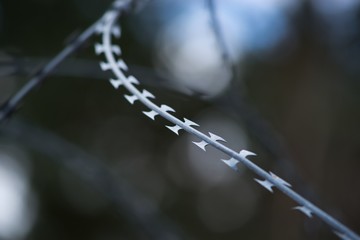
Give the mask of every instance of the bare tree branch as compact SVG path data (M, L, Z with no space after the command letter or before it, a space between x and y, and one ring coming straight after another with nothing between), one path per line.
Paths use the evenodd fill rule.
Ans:
M105 16L101 18L88 28L73 41L70 43L59 53L44 66L35 73L33 75L29 81L15 94L3 104L0 108L0 123L10 116L15 110L21 101L31 92L42 83L47 76L57 68L59 64L74 53L92 36L98 31L100 25L104 20L108 13L114 10L120 11L128 9L132 5L132 1L124 1L118 0L113 3L111 7L104 15Z

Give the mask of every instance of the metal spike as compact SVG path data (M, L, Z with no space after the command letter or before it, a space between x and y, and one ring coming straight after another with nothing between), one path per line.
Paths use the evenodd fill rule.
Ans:
M123 85L123 80L117 79L118 80L112 79L110 79L110 82L114 87L116 90L119 86ZM127 81L131 84L139 84L139 82L135 77L131 76L130 76L125 80Z
M118 89L120 85L121 86L123 83L122 84L122 80L119 79L111 79L109 80L112 85L115 89Z
M204 151L206 151L205 147L209 144L205 141L203 140L199 142L192 142Z
M143 90L142 95L144 98L153 98L154 100L155 96L153 94L146 90Z
M121 50L119 46L115 45L114 45L110 47L112 48L111 49L113 53L117 55L121 55Z
M298 210L305 214L307 217L312 218L312 211L308 208L304 206L296 206L298 207L294 207L293 209Z
M96 35L97 33L98 35L103 33L104 31L104 22L103 24L102 22L98 24L95 28Z
M246 158L249 156L256 156L256 154L252 152L245 150L241 150L239 154L241 156L239 157Z
M98 55L102 54L105 50L103 49L105 49L103 45L99 43L95 44L95 53Z
M174 112L176 111L172 108L166 105L161 105L160 109L165 112Z
M155 116L159 115L156 111L152 110L148 112L144 111L143 112L144 114L150 118L150 119L155 120Z
M121 69L125 71L129 70L128 69L128 67L125 62L121 59L117 61L117 66Z
M272 187L274 187L274 185L270 182L267 180L265 180L253 179L265 188L272 193L273 193L273 191Z
M226 164L231 168L236 171L237 170L238 170L237 166L236 166L239 162L239 161L233 158L231 158L227 160L221 159L221 161L222 161Z
M111 69L111 65L108 63L104 62L100 62L100 66L103 71L106 71Z
M98 56L99 55L105 52L105 48L103 44L98 43L96 44L95 45L95 52ZM111 51L118 55L122 54L121 53L121 50L119 46L113 45L115 46L111 46Z
M179 135L179 130L183 129L179 126L177 125L173 126L165 126L176 134Z
M210 138L215 141L221 141L226 142L226 140L221 137L210 132L209 131Z
M106 22L110 20L112 19L110 18L113 18L116 13L117 12L111 11L109 11L105 13L103 17L103 21Z
M188 126L188 127L195 126L200 126L200 125L188 119L184 118L184 124Z
M129 104L134 104L135 101L139 99L138 98L136 95L124 95L124 96L126 99L127 100L131 103Z
M116 38L120 38L121 36L121 28L118 26L113 26L111 30L112 35Z
M290 183L287 182L273 173L271 172L269 172L272 178L276 179L278 182L281 182L279 183L288 187L292 187Z
M139 83L139 82L135 77L130 75L127 79L127 80L129 83L138 85Z
M333 232L342 240L351 240L351 238L344 234L336 231Z

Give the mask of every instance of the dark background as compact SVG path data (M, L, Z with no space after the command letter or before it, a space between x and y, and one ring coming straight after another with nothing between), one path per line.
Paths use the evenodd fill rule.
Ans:
M0 239L178 239L244 239L336 239L331 230L317 219L309 219L292 209L294 202L277 191L272 195L251 180L256 176L244 169L239 175L226 168L218 159L226 157L211 149L205 154L190 143L196 139L184 133L179 138L165 128L166 120L151 121L140 112L146 109L139 104L129 105L122 96L126 92L122 89L115 91L107 81L109 76L98 71L98 62L104 60L103 56L95 56L92 44L101 40L95 36L71 59L66 60L61 67L25 99L17 112L0 127L0 186L10 186L14 195L0 190ZM116 43L121 45L124 58L134 75L157 96L157 103L165 103L177 110L176 116L189 118L201 124L201 130L216 133L228 140L228 145L237 151L245 148L258 153L253 162L287 179L295 189L355 231L360 233L360 190L359 186L360 132L360 82L359 13L360 5L351 1L330 1L327 5L340 4L336 9L324 10L307 1L296 1L296 6L281 16L287 21L288 32L272 42L268 42L276 33L277 25L264 25L264 29L255 33L247 31L250 40L236 59L238 74L221 90L202 89L186 85L181 88L170 80L173 76L159 56L162 30L180 14L187 18L186 4L191 5L193 1L151 1L139 12L122 17L123 37ZM0 102L4 102L28 80L28 76L57 53L75 36L99 18L112 1L26 0L0 1ZM252 7L254 21L272 22L263 19L268 15L256 14L257 8ZM175 56L178 51L175 42L170 51ZM235 28L240 25L239 19L233 18ZM180 28L176 31L181 37L185 36ZM200 64L202 56L194 55ZM265 40L259 45L254 44L258 40ZM258 9L267 4L259 2Z

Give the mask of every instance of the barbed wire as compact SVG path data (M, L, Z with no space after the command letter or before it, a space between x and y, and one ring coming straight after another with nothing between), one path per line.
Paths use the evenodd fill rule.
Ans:
M166 125L167 128L179 136L180 130L184 130L200 139L199 142L192 142L205 152L209 145L228 155L231 158L226 160L222 159L223 162L233 170L238 171L237 163L241 163L254 173L259 177L254 179L258 183L272 193L276 188L295 201L298 205L293 208L300 211L306 216L310 218L314 215L330 226L338 237L344 240L360 240L360 238L357 234L341 223L293 190L291 184L271 172L267 172L257 165L252 162L249 158L251 156L256 156L256 154L247 150L242 150L238 152L225 146L222 142L227 142L221 137L211 132L205 134L194 127L200 127L200 125L186 118L180 119L171 114L176 111L169 106L164 104L158 106L150 100L156 98L153 94L145 89L141 90L137 87L140 83L138 79L132 75L126 76L125 73L128 69L127 65L121 57L121 48L117 45L112 43L112 38L120 38L121 34L121 28L115 24L122 12L114 10L107 12L104 16L104 22L100 25L99 32L102 37L102 43L95 43L95 51L97 55L104 54L106 61L100 63L100 66L103 71L112 71L115 77L109 80L113 87L117 89L121 86L125 87L130 93L130 95L124 95L125 98L131 105L138 101L147 107L150 111L142 111L146 116L153 120L159 115L176 125ZM127 1L118 1L123 3Z
M169 113L176 111L165 104L158 106L151 101L155 96L145 89L141 91L135 86L140 83L133 75L127 76L122 72L129 70L122 58L118 59L113 55L121 55L121 50L119 46L112 44L112 37L120 37L122 29L114 24L119 16L131 6L136 1L126 0L116 0L108 11L96 22L87 29L78 37L42 68L34 74L30 80L14 95L0 107L0 123L10 116L16 109L21 101L32 91L43 82L46 77L65 59L78 50L94 33L98 33L102 34L102 44L96 44L95 50L97 54L104 54L106 58L107 62L102 62L100 66L105 71L111 70L115 75L117 79L110 79L110 82L116 89L123 85L131 94L124 97L133 105L138 100L151 110L142 112L153 120L159 115L168 120L174 124L166 127L178 135L180 130L184 130L199 138L200 142L192 142L198 147L205 151L208 145L210 145L227 154L231 159L221 161L237 172L237 164L241 162L262 179L254 179L272 193L274 188L278 189L298 203L300 205L293 208L302 212L309 217L316 216L332 227L335 233L342 239L352 239L356 240L360 239L358 235L344 225L292 190L291 185L271 172L267 172L249 160L248 157L256 154L246 150L241 150L239 153L225 146L220 142L226 142L223 138L212 133L205 134L193 127L200 127L197 123L185 118L181 120Z

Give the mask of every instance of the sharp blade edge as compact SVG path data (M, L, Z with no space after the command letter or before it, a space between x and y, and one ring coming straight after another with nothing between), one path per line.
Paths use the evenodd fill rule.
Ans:
M221 141L226 142L226 140L219 136L210 132L209 131L209 135L212 140L217 141Z
M272 193L273 193L273 191L272 187L274 187L274 185L270 182L268 180L264 180L254 179L255 181L265 188Z
M112 35L116 38L120 38L121 36L121 28L118 26L113 26L111 30Z
M128 71L128 67L125 62L121 59L117 61L117 66L121 69L125 71Z
M143 111L144 114L150 118L150 119L155 120L155 118L158 114L159 115L156 111L152 110L147 112L145 111Z
M135 101L139 99L138 98L136 95L125 95L123 96L127 99L126 100L130 102L130 104L134 104Z
M118 89L120 85L121 86L123 83L122 84L122 80L119 79L111 79L109 80L112 85L115 89Z
M293 208L294 210L298 210L300 211L307 216L307 217L312 218L312 211L308 208L304 206L298 206Z
M256 154L252 152L245 150L241 150L239 154L241 156L239 157L246 158L249 156L256 156Z
M184 118L184 124L188 126L188 127L195 126L200 126L200 125L188 119Z
M239 162L239 161L233 158L231 158L227 160L223 159L220 160L222 161L231 168L236 171L237 169L238 171L237 165Z
M206 151L206 148L205 147L209 144L205 141L203 140L199 142L193 142L194 144L204 151Z
M183 129L179 126L177 125L173 126L166 126L166 127L176 134L179 135L179 130Z
M111 65L108 63L104 62L100 62L100 66L103 71L106 71L111 69Z

